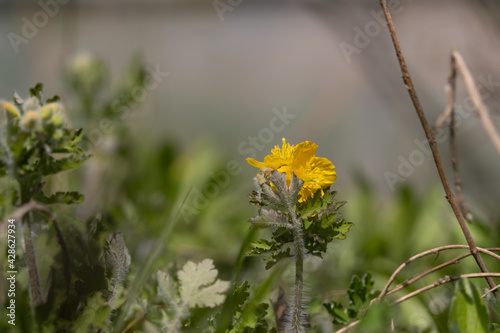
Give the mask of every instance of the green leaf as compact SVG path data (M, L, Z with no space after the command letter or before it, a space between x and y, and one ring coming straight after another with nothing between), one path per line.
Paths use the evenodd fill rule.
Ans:
M177 304L179 297L176 290L176 285L172 277L168 273L158 270L157 273L157 281L158 285L157 290L158 295L164 303L169 304Z
M100 292L96 292L87 301L87 303L80 316L76 320L72 328L72 332L79 333L85 333L91 331L100 331L106 327L106 322L109 316L111 309L106 304Z
M373 290L374 282L372 279L371 274L367 272L361 279L356 274L352 278L347 294L349 298L348 306L346 307L339 303L335 302L327 303L323 304L327 311L332 317L332 322L335 324L345 325L352 321L360 318L365 311L363 310L370 307L370 301L379 295L379 291Z
M229 287L229 282L216 279L218 272L214 267L212 259L206 259L197 264L196 264L189 260L177 274L180 285L180 294L182 301L190 307L200 306L201 307L214 307L220 304L224 301L225 296L224 294Z
M62 158L57 160L51 156L47 156L37 162L36 168L37 166L43 175L47 175L59 173L59 172L72 169L77 167L83 163L89 158L85 155L80 156L76 156L72 155L72 156L66 158Z
M46 100L46 103L51 103L60 101L60 96L56 95L53 96L53 97Z
M242 313L243 309L243 305L248 301L250 295L249 290L250 286L248 282L249 281L244 281L240 286L235 288L233 295L233 300L232 306L233 304L233 309L238 313Z
M477 287L467 279L460 279L456 284L455 294L451 306L449 320L449 327L452 332L473 332L477 333L484 332L488 332L489 324L488 310L484 301Z
M44 204L55 204L59 203L68 204L81 204L84 200L84 195L77 192L71 191L73 192L57 192L51 196L48 197L41 193L35 197L36 200Z
M306 219L312 215L316 214L325 209L333 202L334 198L337 193L336 191L332 191L329 189L325 191L323 196L320 189L314 193L313 196L304 201L297 204L297 209L298 215L304 219Z
M276 264L283 259L289 258L293 256L291 255L290 251L290 248L286 248L286 249L279 251L273 254L272 257L266 260L267 262L265 268L267 270L268 270L274 266Z
M43 84L41 83L37 83L35 87L29 89L30 96L35 97L40 101L40 103L42 102L43 86Z
M332 323L338 325L345 325L349 324L349 323L352 318L350 318L348 310L341 304L336 302L332 302L330 303L324 303L323 306L332 317L333 318Z
M250 256L255 255L259 255L271 252L275 252L281 248L281 244L275 241L271 241L264 239L260 239L251 243L251 250L246 254Z

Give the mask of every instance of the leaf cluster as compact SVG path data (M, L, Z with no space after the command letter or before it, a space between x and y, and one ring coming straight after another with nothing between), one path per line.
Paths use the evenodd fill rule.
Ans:
M309 254L320 257L326 252L328 244L335 239L345 239L347 233L354 224L344 220L339 210L346 203L342 201L337 201L335 197L337 192L330 189L319 190L312 196L301 202L299 192L303 183L293 173L289 187L286 183L286 174L273 171L268 181L258 184L258 188L249 195L250 203L259 207L258 215L249 220L253 227L264 228L268 227L273 229L271 240L261 239L253 242L249 255L266 255L266 269L270 268L282 259L292 256L291 249L293 242L293 225L290 214L291 208L302 229L304 247Z
M349 300L347 306L345 306L338 302L330 302L322 304L324 307L331 316L333 324L346 325L353 321L358 319L364 314L366 309L370 306L370 301L378 296L380 292L373 289L374 283L370 273L365 273L361 279L356 275L353 276L349 287L347 293Z
M17 180L20 186L20 203L17 197L11 197L13 200L12 204L25 203L32 198L46 204L62 203L69 204L82 202L83 196L75 192L59 192L47 197L43 192L43 177L75 168L82 164L89 156L85 154L79 145L83 135L82 129L63 128L61 121L65 120L59 108L54 102L59 100L58 95L48 100L43 99L43 85L39 83L34 88L30 89L30 97L23 101L16 93L13 99L13 103L3 102L4 107L16 110L20 115L16 117L8 115L5 129L5 137L1 137L0 152L0 177L10 176ZM29 112L35 117L32 124L26 118ZM8 194L2 193L3 198ZM26 127L28 123L31 127Z

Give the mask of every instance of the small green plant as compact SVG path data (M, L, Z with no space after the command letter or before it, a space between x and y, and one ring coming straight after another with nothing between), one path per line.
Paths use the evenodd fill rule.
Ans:
M303 290L304 260L307 253L319 257L327 251L327 245L335 239L344 239L353 224L342 219L338 209L345 203L334 200L336 193L328 188L336 179L335 167L327 158L314 157L317 145L308 141L295 146L288 145L283 138L283 148L275 147L271 155L266 156L263 163L250 159L246 160L252 165L261 168L254 182L257 188L250 196L251 203L259 207L259 212L257 216L249 220L254 228L273 228L271 240L262 239L253 243L250 255L268 254L266 268L267 270L283 259L290 257L295 258L295 282L291 304L285 306L285 312L278 321L278 327L283 328L285 332L302 332L308 324L308 315L305 310Z

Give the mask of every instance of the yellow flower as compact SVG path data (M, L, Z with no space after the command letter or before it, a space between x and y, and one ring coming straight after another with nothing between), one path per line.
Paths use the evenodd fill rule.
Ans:
M286 143L283 137L283 145L281 150L277 145L272 151L272 155L265 156L264 162L259 162L252 158L247 158L247 162L251 165L260 168L271 168L275 169L281 173L286 171L287 177L287 184L290 185L292 173L305 182L300 191L301 197L298 201L303 202L310 196L320 189L324 189L333 184L336 178L335 166L327 158L317 157L315 156L317 145L309 141L303 142L295 146Z

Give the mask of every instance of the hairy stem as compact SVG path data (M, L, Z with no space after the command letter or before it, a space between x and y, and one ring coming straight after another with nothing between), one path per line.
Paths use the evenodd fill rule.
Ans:
M305 252L303 240L302 224L297 218L292 206L288 202L287 209L292 222L293 230L294 245L296 250L295 255L296 260L295 283L293 300L292 309L290 315L291 322L287 328L286 332L301 332L303 327L302 322L302 316L303 308L302 304L303 300L303 263Z
M29 282L32 301L32 306L36 307L42 303L42 299L38 274L36 260L35 252L32 240L31 233L32 212L29 212L22 217L23 226L25 227L24 232L24 239L27 262L29 277ZM19 181L20 185L21 193L21 203L24 205L29 203L31 198L29 189L25 182Z

